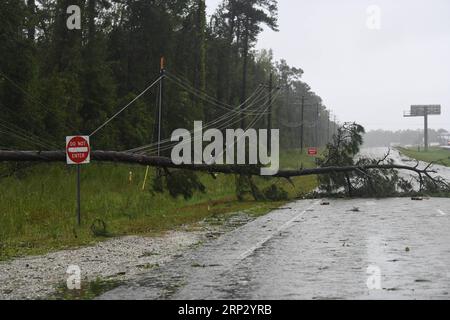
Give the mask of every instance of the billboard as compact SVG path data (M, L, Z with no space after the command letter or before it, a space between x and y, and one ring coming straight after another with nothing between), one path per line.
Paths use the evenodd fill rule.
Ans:
M411 107L411 116L416 116L435 115L440 115L441 113L441 106L439 105L414 105L412 106Z

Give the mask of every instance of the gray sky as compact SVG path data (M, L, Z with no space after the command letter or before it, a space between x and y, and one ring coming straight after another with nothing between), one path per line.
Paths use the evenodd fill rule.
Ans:
M392 129L423 128L423 118L403 118L403 113L413 104L441 104L443 108L443 115L430 117L430 127L450 129L450 1L446 0L298 0L279 0L279 20L280 32L276 33L268 30L261 35L257 48L272 48L277 59L284 58L290 65L300 67L305 71L304 80L323 98L325 105L336 113L340 121L357 121L369 129ZM379 31L367 28L368 15L367 10L370 5L377 5L381 10L381 23ZM209 14L213 12L220 0L206 0Z

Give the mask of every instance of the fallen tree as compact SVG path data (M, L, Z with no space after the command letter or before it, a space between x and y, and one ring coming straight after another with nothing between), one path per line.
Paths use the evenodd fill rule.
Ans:
M418 162L413 166L395 164L390 155L391 149L380 159L369 158L360 152L363 141L364 128L356 123L345 123L339 128L326 148L323 156L318 159L319 166L323 168L337 167L345 169L343 171L333 170L319 175L319 189L329 194L336 193L342 193L341 189L345 189L346 194L351 197L362 197L371 196L384 197L414 193L414 184L417 183L419 193L437 194L450 192L450 185L439 176L430 174L436 173L432 168L432 163L420 170ZM399 170L411 171L417 174L409 178L399 175Z
M224 165L190 164L176 165L169 158L161 157L156 157L133 153L110 151L91 151L91 160L102 162L110 162L136 164L141 165L169 169L179 169L204 172L212 173L235 174L254 176L260 176L260 166L238 165ZM280 170L273 178L290 178L294 177L335 173L364 172L375 169L384 170L388 170L393 169L410 171L422 176L434 179L430 174L437 173L429 166L421 170L418 166L408 166L392 164L370 164L366 165L336 166L321 167L308 169L288 170ZM66 162L66 155L64 151L0 151L0 162Z

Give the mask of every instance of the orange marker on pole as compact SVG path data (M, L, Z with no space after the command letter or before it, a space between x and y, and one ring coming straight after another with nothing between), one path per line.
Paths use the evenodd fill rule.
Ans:
M165 66L165 60L164 56L161 56L160 63L160 69L161 71L164 70Z

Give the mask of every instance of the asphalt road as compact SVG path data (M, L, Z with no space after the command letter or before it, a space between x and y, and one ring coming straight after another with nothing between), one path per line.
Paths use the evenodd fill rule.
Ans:
M450 299L450 199L436 198L414 202L410 198L378 199L330 200L328 205L316 200L305 200L296 202L253 221L187 252L181 257L166 265L152 270L142 278L124 285L104 294L100 299L416 299ZM385 149L371 149L363 152L379 156L385 153ZM450 176L450 169L442 167L438 174ZM394 160L403 162L401 156L393 153Z

